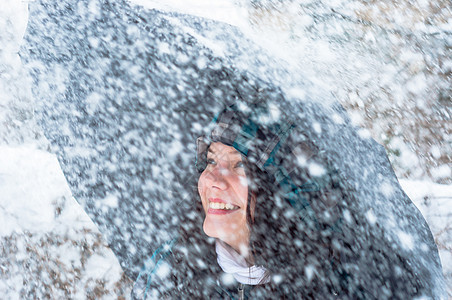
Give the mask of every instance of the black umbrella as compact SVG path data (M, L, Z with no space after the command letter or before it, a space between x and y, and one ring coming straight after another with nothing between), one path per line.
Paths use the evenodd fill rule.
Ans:
M350 198L348 214L359 213L363 218L362 237L377 236L385 241L386 251L395 251L411 265L419 275L434 286L441 286L441 269L437 249L425 220L400 187L382 146L370 139L359 135L356 129L349 125L349 120L341 106L320 91L300 74L289 74L280 63L251 42L234 26L181 14L139 9L121 1L43 1L30 2L30 20L22 53L33 80L33 90L40 122L55 152L74 195L103 233L127 274L134 279L144 261L163 241L168 240L179 225L178 214L192 210L192 203L188 200L196 183L194 167L195 139L206 133L210 120L227 103L260 96L261 91L277 105L282 114L290 117L339 172ZM372 235L372 231L384 233Z

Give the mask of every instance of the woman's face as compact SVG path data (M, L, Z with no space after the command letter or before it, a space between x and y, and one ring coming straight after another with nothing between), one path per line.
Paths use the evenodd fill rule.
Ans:
M248 186L241 154L234 148L218 142L210 144L207 154L207 166L201 175L198 182L198 189L204 210L206 215L203 226L203 230L208 236L218 238L225 242L241 253L246 254L249 242L249 229L246 216L248 192Z

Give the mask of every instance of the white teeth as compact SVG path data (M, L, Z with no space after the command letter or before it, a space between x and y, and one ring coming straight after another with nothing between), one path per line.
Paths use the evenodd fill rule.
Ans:
M236 206L228 203L227 204L223 203L215 202L210 202L209 204L209 208L215 209L219 209L232 210L236 208Z
M225 205L225 208L228 209L232 209L235 207L233 205L228 203L228 204Z

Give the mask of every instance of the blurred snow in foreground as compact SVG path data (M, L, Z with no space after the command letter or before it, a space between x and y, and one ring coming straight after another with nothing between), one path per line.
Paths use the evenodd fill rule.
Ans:
M72 197L56 157L43 149L45 144L33 119L33 105L27 77L22 70L18 51L26 27L28 15L27 3L20 0L2 0L0 11L0 125L0 212L0 296L6 299L43 298L73 298L77 299L125 297L129 295L130 281L123 273L116 258L104 242L100 233L79 204ZM400 183L408 195L419 208L429 224L439 248L444 271L448 285L452 288L452 185L440 185L427 180L415 181L403 179ZM190 1L132 0L145 7L193 14L226 22L245 29L249 24L245 22L246 9L236 5L236 1L218 0L214 2L205 0ZM328 59L333 54L326 45L318 55L318 64L325 63L329 68L332 64ZM450 177L451 169L445 165L433 170L436 177ZM316 47L303 46L304 36L299 36L300 51L290 52L309 54L308 50ZM402 158L407 157L409 151L395 139L391 142L400 148ZM432 150L433 159L438 160L443 154L436 148ZM303 26L309 26L313 22L308 18ZM405 160L410 167L413 161L410 157ZM307 62L313 56L305 55ZM385 124L381 124L381 128L390 128ZM366 60L358 59L358 63ZM348 80L340 80L341 84ZM362 106L359 101L358 108Z

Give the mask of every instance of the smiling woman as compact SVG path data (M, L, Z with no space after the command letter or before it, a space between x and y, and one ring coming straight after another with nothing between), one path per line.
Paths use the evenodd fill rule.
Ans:
M247 224L247 210L248 184L246 180L246 176L241 154L234 148L218 142L211 144L208 150L207 157L207 166L200 176L198 183L198 187L199 193L206 216L204 221L203 230L208 236L220 239L229 245L234 249L246 257L248 252L249 236L249 228Z
M138 298L167 296L171 297L236 299L253 298L295 297L309 294L312 287L299 288L305 281L292 282L306 275L298 262L292 261L297 258L303 265L305 258L300 248L310 249L309 245L321 245L317 255L321 261L336 261L330 255L330 243L327 238L322 243L309 241L301 231L313 230L320 220L308 217L312 210L301 195L290 195L297 183L287 176L295 166L292 152L303 158L308 165L316 151L306 143L301 143L302 147L287 147L287 141L294 126L289 122L282 122L276 117L280 115L277 108L262 102L248 104L239 103L227 107L217 115L212 123L213 128L209 134L198 138L196 167L199 173L197 184L198 200L202 205L201 217L203 234L196 230L196 220L190 220L188 213L177 239L172 240L158 249L146 264L136 282L133 296ZM334 210L335 200L324 212L329 212L331 225L338 220ZM327 290L330 294L334 289L328 284L315 290ZM282 215L296 214L293 218L282 217ZM300 247L293 247L294 242L303 243ZM301 178L305 184L310 176ZM287 270L286 274L280 273L283 268ZM284 282L295 288L291 290ZM299 216L304 216L304 221L300 221ZM286 160L292 162L286 166Z
M282 114L274 104L258 101L249 103L238 103L227 107L216 116L211 124L213 128L208 134L197 139L197 155L196 166L199 173L194 206L200 207L197 214L184 214L178 237L162 245L146 263L136 281L133 292L133 298L234 299L300 299L304 298L327 299L360 299L377 298L385 293L390 298L411 298L429 293L427 282L415 273L402 251L393 251L382 230L369 223L363 213L353 207L357 200L347 192L348 186L321 151L290 120L282 118Z

